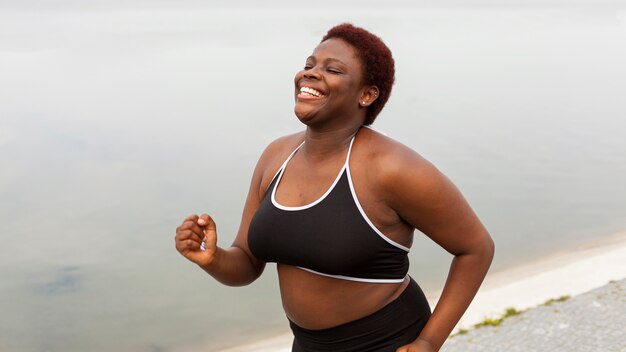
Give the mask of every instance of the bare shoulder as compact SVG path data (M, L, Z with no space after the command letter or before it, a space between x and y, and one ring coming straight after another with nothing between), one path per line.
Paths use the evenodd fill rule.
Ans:
M278 170L284 161L294 149L300 145L304 139L304 131L280 137L269 143L259 158L255 172L259 175L261 182L261 186L267 186L271 180L271 178Z
M408 173L417 173L425 177L437 170L432 163L431 163L414 150L400 142L377 131L368 128L363 130L359 136L359 144L361 144L360 153L363 160L367 160L368 166L368 170L380 181L388 180L393 182L395 177Z
M305 133L304 131L295 133L279 137L268 144L263 154L280 154L285 148L289 149L293 146L295 148L303 142ZM289 153L292 151L291 149Z
M360 137L359 159L366 163L366 170L362 169L361 175L365 175L369 186L376 193L377 197L393 208L397 210L401 207L399 201L406 204L406 200L411 199L411 206L415 206L415 201L420 200L426 202L444 195L444 193L456 192L456 188L449 179L425 158L409 147L379 132L369 129L364 129Z

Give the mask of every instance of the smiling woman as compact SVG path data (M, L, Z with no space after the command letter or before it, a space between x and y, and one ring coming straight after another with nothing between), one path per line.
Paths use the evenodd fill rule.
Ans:
M364 125L371 125L388 100L394 80L395 67L393 58L389 49L379 38L368 32L356 30L352 25L342 24L331 29L325 36L313 55L308 58L304 70L296 75L296 102L299 98L305 100L309 94L318 97L324 96L324 92L309 86L305 85L304 79L312 77L315 73L314 68L329 73L329 80L333 82L332 75L343 76L355 79L361 84L367 87L367 93L371 96L365 97L359 102L361 106L367 108ZM336 56L327 56L328 46ZM296 114L299 118L298 112L298 105L296 105Z
M492 260L494 247L490 236L455 186L431 164L409 148L365 126L372 123L388 99L394 79L394 64L390 51L378 37L361 28L343 24L331 29L307 59L304 69L295 75L295 114L306 127L304 131L277 139L266 148L256 165L236 240L229 249L217 247L216 224L208 214L191 215L176 229L176 249L220 282L233 286L248 285L261 275L267 262L276 262L283 306L294 334L293 351L345 351L422 352L439 350L476 293ZM408 276L408 254L416 228L454 256L445 288L433 313L417 283Z
M303 70L297 73L295 78L296 94L295 114L305 125L315 125L332 123L337 126L344 124L362 109L367 107L378 93L376 86L363 86L363 65L358 58L356 50L342 39L332 38L322 42L308 59Z

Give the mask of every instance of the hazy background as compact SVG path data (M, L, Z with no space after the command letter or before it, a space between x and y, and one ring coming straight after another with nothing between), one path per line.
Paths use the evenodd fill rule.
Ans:
M0 310L0 351L183 351L206 346L209 350L272 334L287 327L279 302L274 266L269 264L262 278L247 288L221 287L174 250L174 228L191 212L210 212L217 220L221 246L229 245L235 234L253 166L265 145L278 136L303 129L293 115L293 77L328 28L346 20L382 36L396 58L397 79L391 99L374 126L430 159L460 187L497 242L496 271L596 239L626 227L626 66L626 4L614 1L385 1L318 1L314 3L231 1L0 1ZM450 256L418 234L411 253L411 273L428 292L436 292L443 283Z

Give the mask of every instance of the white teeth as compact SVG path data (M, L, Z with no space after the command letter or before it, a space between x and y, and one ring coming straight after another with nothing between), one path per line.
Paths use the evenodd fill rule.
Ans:
M308 87L301 87L300 90L301 93L305 93L318 97L320 97L324 95L320 92L312 88Z

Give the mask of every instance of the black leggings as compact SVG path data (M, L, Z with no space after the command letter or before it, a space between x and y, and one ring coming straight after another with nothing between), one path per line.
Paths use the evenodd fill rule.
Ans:
M417 338L430 316L431 311L425 296L418 284L411 278L410 283L398 298L373 314L335 327L319 330L312 330L303 328L290 321L290 326L295 336L291 352L320 352L324 351L341 352L395 352L396 349L413 341Z

